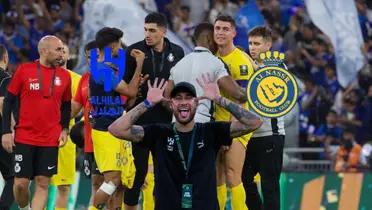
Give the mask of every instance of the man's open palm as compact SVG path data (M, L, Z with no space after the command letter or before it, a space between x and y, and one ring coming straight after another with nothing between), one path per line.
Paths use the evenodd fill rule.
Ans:
M204 92L204 95L198 99L204 99L206 98L212 100L216 100L219 96L220 98L220 93L219 88L217 83L217 79L212 79L211 75L208 73L206 74L202 74L202 76L196 79L199 85L200 85Z
M166 82L163 78L158 85L158 78L155 78L154 84L152 86L151 83L148 79L148 86L147 99L149 102L153 104L157 104L158 103L164 99L163 94L165 89L167 85L167 80Z

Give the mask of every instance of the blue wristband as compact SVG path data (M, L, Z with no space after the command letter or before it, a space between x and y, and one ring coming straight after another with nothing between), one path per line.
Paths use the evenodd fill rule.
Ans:
M150 102L146 99L143 101L146 108L149 109L153 107L154 106L150 103L152 102Z

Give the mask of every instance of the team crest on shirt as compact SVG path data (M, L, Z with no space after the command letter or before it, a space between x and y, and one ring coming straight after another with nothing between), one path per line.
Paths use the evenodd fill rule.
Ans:
M243 76L247 76L248 74L248 66L246 65L240 65L239 67L240 71L240 75Z
M55 79L55 85L57 86L61 86L61 81L60 77L57 76Z
M282 116L289 112L294 106L297 100L298 92L298 87L295 79L287 70L282 67L285 55L276 51L272 52L268 51L268 52L260 54L260 58L263 60L264 66L255 72L249 81L247 88L248 101L251 108L260 115L265 117L274 118Z
M169 151L173 151L174 149L174 142L175 140L173 138L169 137L167 139L167 150Z
M169 62L173 62L175 57L174 56L172 53L170 53L167 58L167 59Z

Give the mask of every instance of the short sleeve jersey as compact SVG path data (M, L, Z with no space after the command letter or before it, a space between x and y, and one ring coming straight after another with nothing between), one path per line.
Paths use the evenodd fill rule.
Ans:
M231 53L225 56L221 56L218 54L216 55L220 58L221 58L228 67L228 69L232 77L239 85L245 89L247 87L249 79L250 79L254 72L254 68L248 57L248 55L244 52L237 48L235 48ZM231 115L228 111L223 108L219 106L216 106L215 117L216 121L230 121ZM229 96L223 93L221 94L228 98L229 98ZM248 104L246 103L244 108L248 108Z
M70 73L71 81L71 95L73 99L76 95L78 88L81 77L82 79L81 75L78 74L70 70L67 71ZM73 119L71 119L69 125L70 129L75 123L75 120Z
M235 48L231 53L225 56L221 56L217 54L218 57L223 60L226 65L227 65L229 70L232 77L242 88L246 89L248 84L249 79L250 79L254 72L254 68L250 60L248 55L244 52L237 48ZM231 121L231 114L227 110L220 106L216 105L215 113L215 117L216 121ZM242 138L248 141L253 133L250 133L238 138ZM244 103L244 108L248 109L248 102ZM222 95L229 98L229 96L222 92Z
M62 102L66 102L71 100L71 78L69 73L65 69L58 67L54 68L43 66L38 61L29 63L21 64L17 69L8 87L8 91L14 95L19 96L20 100L19 119L16 126L15 141L20 143L38 146L58 146L58 139L63 126L60 125L61 115L61 106ZM38 64L40 68L41 81L39 81L38 70ZM53 80L53 75L55 76L54 81Z
M85 72L87 73L84 73L79 83L78 87L74 100L75 101L84 106L84 152L93 152L93 146L91 136L91 126L89 118L89 110L90 108L88 92L89 86L90 72Z

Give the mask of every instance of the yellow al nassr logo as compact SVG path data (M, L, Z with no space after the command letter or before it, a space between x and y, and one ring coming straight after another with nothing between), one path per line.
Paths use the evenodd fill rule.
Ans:
M251 108L260 115L265 117L274 118L282 116L289 112L293 108L296 103L298 93L298 89L296 81L292 75L286 70L283 62L284 58L284 53L280 53L277 51L272 52L268 51L268 52L259 54L262 61L263 59L264 66L255 72L252 76L248 84L247 89L248 101Z

